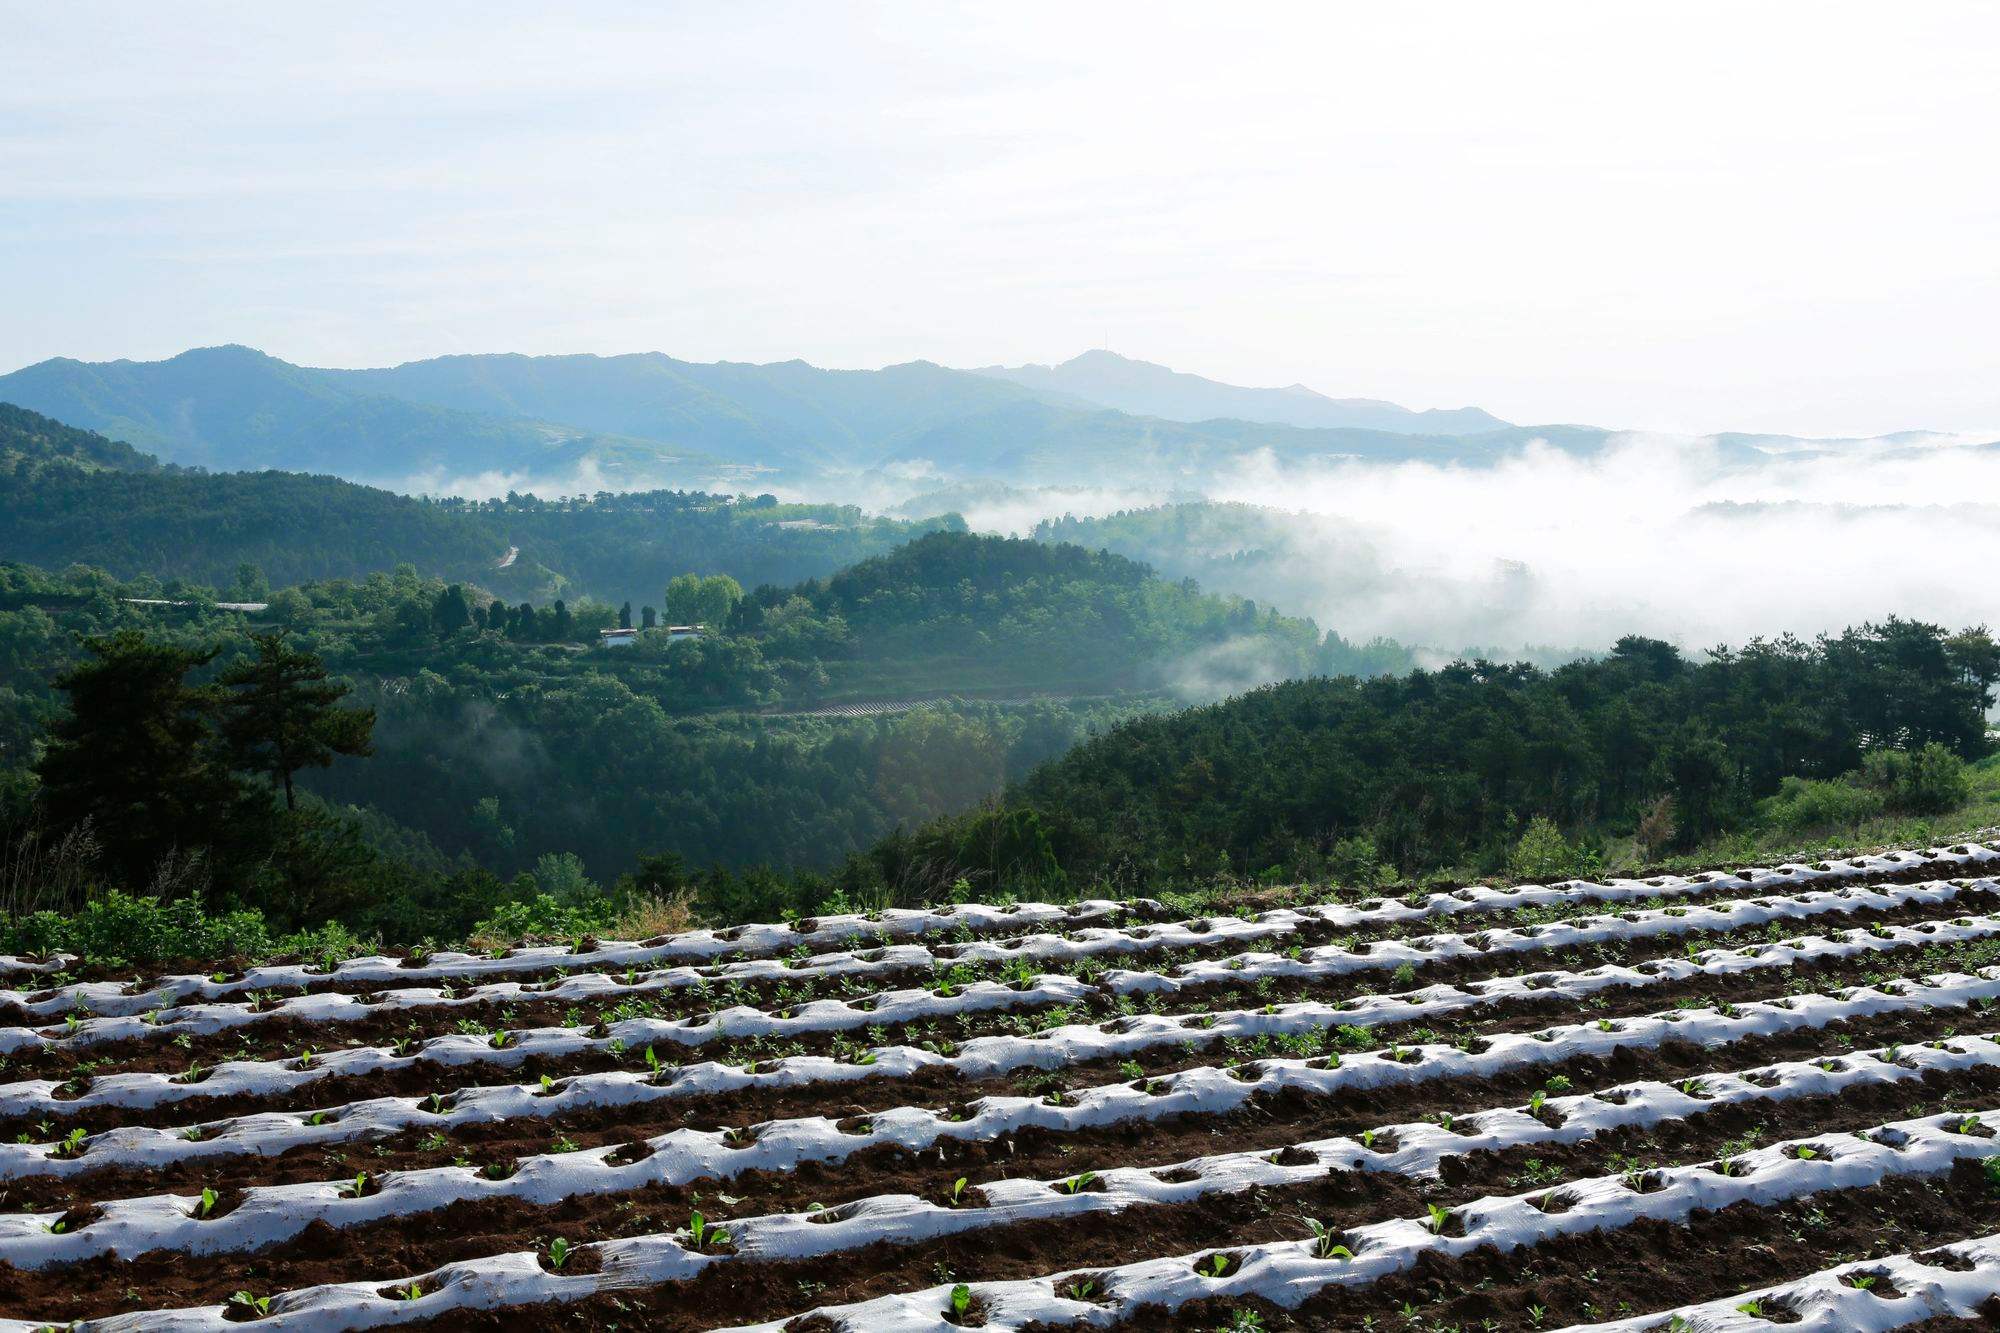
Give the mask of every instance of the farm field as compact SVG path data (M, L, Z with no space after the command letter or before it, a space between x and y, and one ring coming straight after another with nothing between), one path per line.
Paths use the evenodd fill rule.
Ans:
M1282 907L1184 919L1149 899L888 911L660 937L141 976L97 975L65 957L0 961L0 1329L382 1328L844 1331L986 1329L1940 1329L1991 1327L2000 1292L2000 842L1689 875L1371 896L1327 891Z

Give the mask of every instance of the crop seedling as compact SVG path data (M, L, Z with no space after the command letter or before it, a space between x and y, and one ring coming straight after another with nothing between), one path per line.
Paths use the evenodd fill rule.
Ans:
M1426 1227L1434 1234L1441 1234L1451 1217L1451 1211L1447 1206L1433 1203L1427 1205L1427 1214Z
M1350 1260L1354 1257L1353 1251L1343 1243L1341 1235L1316 1219L1308 1217L1304 1219L1313 1237L1312 1252L1316 1258Z
M200 1194L196 1209L196 1217L200 1219L206 1219L212 1216L220 1197L213 1188L204 1187Z
M948 1200L949 1206L956 1207L961 1206L965 1200L965 1193L967 1185L967 1178L962 1177L955 1179L948 1192Z
M730 1238L727 1232L715 1227L708 1223L699 1211L691 1212L687 1232L692 1241L692 1247L698 1251L709 1247L724 1248L730 1246Z
M341 1197L354 1198L358 1199L365 1196L368 1191L368 1182L369 1178L366 1172L360 1172L349 1182L342 1187L340 1193Z
M256 1296L245 1290L238 1290L229 1299L228 1304L239 1309L248 1310L251 1318L260 1318L269 1315L272 1300L271 1296Z
M562 1237L555 1237L548 1244L548 1258L551 1269L561 1270L573 1252L572 1244Z
M950 1309L954 1322L962 1321L969 1313L973 1297L970 1287L966 1284L960 1283L953 1287L949 1296Z
M1057 1188L1065 1194L1073 1195L1086 1191L1097 1178L1096 1173L1090 1171L1086 1171L1059 1182Z

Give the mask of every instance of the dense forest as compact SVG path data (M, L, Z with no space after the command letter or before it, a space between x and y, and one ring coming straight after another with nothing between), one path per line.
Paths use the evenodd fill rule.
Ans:
M1632 832L1653 855L1700 843L1747 821L1754 803L1792 782L1829 782L1862 768L1871 754L1977 758L1988 750L1986 717L2000 673L2000 649L1987 634L1893 620L1806 642L1787 637L1690 660L1666 642L1627 637L1606 657L1553 670L1478 661L1369 681L1347 677L1289 681L1205 708L1131 720L1040 769L991 808L949 817L897 843L896 853L917 877L943 883L967 874L1001 883L1063 875L1139 888L1228 873L1312 876L1357 857L1407 873L1454 865L1500 868L1527 821L1540 816L1565 829ZM1890 761L1886 781L1912 782Z
M718 919L968 894L1164 891L1235 877L1384 880L1516 870L1528 843L1535 874L1591 870L1612 838L1652 860L1758 824L1810 830L1873 814L1931 814L1964 805L1967 761L1983 757L2000 653L1986 633L1894 620L1804 642L1789 637L1691 657L1660 641L1628 637L1609 656L1554 665L1471 660L1419 671L1400 644L1350 644L1313 624L1099 548L968 534L958 520L876 521L851 508L679 492L432 502L292 473L206 475L10 408L0 413L0 551L49 559L0 565L0 917L76 903L108 886L260 912L275 927L335 922L391 940L459 937L498 912L518 928L586 929L639 898L683 895ZM1112 518L1092 533L1199 549L1214 515L1191 510Z
M591 873L609 878L647 852L671 849L695 864L829 866L890 833L982 800L1110 722L1162 704L1186 662L1219 647L1248 644L1287 674L1316 670L1323 640L1311 624L1162 580L1122 558L1023 541L936 532L828 578L743 591L728 577L677 576L643 607L584 600L513 604L411 569L266 590L260 570L240 570L229 591L260 594L266 609L239 617L216 610L186 588L119 582L98 571L0 567L0 752L16 767L31 762L39 733L62 716L51 680L87 662L86 638L134 628L190 652L219 648L207 670L224 671L250 648L246 630L277 629L353 684L354 699L377 715L372 757L345 759L300 781L314 796L369 811L378 843L417 846L433 864L470 856L505 874L533 867L545 855L576 854ZM806 716L832 702L910 694L933 702L877 716ZM602 647L599 632L624 622L640 631L631 647ZM665 624L700 619L703 633L671 636ZM179 592L190 605L135 604Z
M147 578L230 589L242 564L256 565L274 586L337 578L358 579L408 563L427 575L481 585L514 597L593 596L611 602L652 598L672 573L727 574L744 586L787 584L830 573L928 531L965 529L954 515L912 521L868 517L849 505L785 505L768 495L741 498L697 492L655 491L551 499L513 494L485 501L412 497L323 476L286 472L223 472L164 466L130 446L0 403L0 554L7 559L54 570L82 564L128 579Z

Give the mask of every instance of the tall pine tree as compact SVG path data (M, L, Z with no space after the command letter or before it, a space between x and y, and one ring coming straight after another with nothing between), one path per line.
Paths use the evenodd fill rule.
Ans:
M44 810L55 829L91 826L110 870L126 885L143 889L166 859L176 853L191 854L239 841L246 832L244 790L218 747L210 723L217 696L212 688L189 684L188 675L214 659L215 650L190 649L155 641L135 630L85 640L92 657L54 681L68 695L69 711L52 725L47 747L37 767Z
M297 809L292 776L303 767L328 767L336 755L363 756L372 753L373 710L339 706L349 687L331 679L316 654L293 648L282 634L252 635L257 654L225 669L219 680L224 690L221 732L238 767L268 775L283 791L287 810Z

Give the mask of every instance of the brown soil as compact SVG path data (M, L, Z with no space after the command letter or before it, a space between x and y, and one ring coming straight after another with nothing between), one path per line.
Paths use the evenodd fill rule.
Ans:
M69 1115L0 1117L0 1134L10 1138L26 1132L40 1139L81 1124L89 1133L127 1123L187 1124L265 1110L330 1107L361 1098L390 1095L422 1096L492 1079L495 1071L482 1064L452 1067L419 1064L363 1076L322 1078L297 1091L270 1096L195 1097L149 1109L81 1108ZM1729 978L1695 977L1680 982L1604 990L1580 1006L1587 1015L1612 1018L1658 1011L1686 1001L1738 1002L1796 990L1818 990L1875 980L1886 972L1903 975L1986 965L2000 953L2000 941L1983 941L1812 965L1755 970ZM814 1113L829 1098L891 1106L935 1092L954 1102L1009 1089L1025 1075L968 1081L940 1068L902 1079L868 1079L849 1084L788 1089L756 1088L674 1102L658 1113L666 1123L735 1124ZM1371 1028L1371 1043L1384 1045L1459 1026L1483 1034L1530 1030L1555 1022L1576 1022L1580 1007L1575 1001L1555 996L1508 1001L1440 1022ZM522 1082L619 1066L618 1059L601 1050L559 1060L528 1059L508 1072ZM1136 1058L1151 1076L1214 1061L1218 1042L1195 1040L1184 1047L1158 1047ZM1122 1060L1077 1063L1041 1077L1048 1087L1072 1087L1116 1080ZM1277 1053L1239 1042L1229 1049L1244 1058Z
M1257 1099L1240 1111L1220 1116L1190 1115L1062 1133L1030 1128L1005 1141L945 1142L924 1154L958 1165L962 1174L1054 1176L1074 1160L1145 1164L1213 1153L1217 1141L1248 1149L1350 1132L1383 1124L1516 1103L1560 1076L1580 1090L1645 1079L1673 1081L1721 1067L1739 1068L1898 1043L1909 1045L1963 1031L1968 1015L1958 1009L1871 1018L1707 1048L1686 1042L1621 1049L1609 1059L1571 1059L1483 1079L1443 1079L1396 1088L1348 1089L1327 1098L1300 1093ZM451 1127L443 1144L425 1146L434 1130L413 1130L378 1141L296 1149L283 1155L191 1162L161 1170L114 1168L68 1177L31 1177L0 1183L0 1208L50 1210L76 1201L341 1178L363 1169L375 1173L443 1166L463 1156L479 1166L548 1151L557 1138L584 1148L648 1138L678 1126L717 1127L670 1103ZM837 1163L802 1165L786 1179L826 1181L806 1199L835 1203L901 1169L903 1149L868 1149ZM893 1098L874 1107L827 1097L817 1099L813 1113L858 1118L910 1100ZM727 1193L756 1194L773 1188L768 1173L742 1173L720 1185ZM1015 1079L1001 1093L1018 1096L1040 1085Z
M1893 1181L1876 1188L1813 1197L1770 1209L1744 1205L1693 1216L1685 1226L1646 1221L1620 1230L1566 1238L1506 1255L1488 1247L1457 1261L1426 1257L1413 1271L1394 1279L1317 1298L1290 1312L1258 1300L1199 1302L1167 1315L1157 1310L1139 1312L1120 1327L1206 1332L1227 1321L1235 1308L1254 1309L1272 1331L1402 1327L1398 1312L1405 1303L1415 1307L1426 1327L1477 1326L1485 1319L1507 1329L1533 1327L1531 1306L1541 1308L1543 1326L1553 1328L1710 1301L1808 1276L1839 1263L1923 1250L2000 1228L2000 1198L1975 1165L1964 1162L1948 1176ZM1995 1327L1986 1322L1946 1321L1939 1327Z
M736 1204L717 1204L716 1190L655 1187L620 1195L575 1197L552 1209L505 1202L456 1205L437 1213L348 1229L317 1225L293 1241L251 1257L224 1256L187 1274L184 1256L163 1255L130 1263L95 1261L41 1273L16 1273L0 1265L0 1308L32 1308L68 1320L124 1309L117 1281L172 1283L177 1303L220 1302L253 1278L267 1290L288 1289L362 1272L385 1279L459 1259L539 1247L551 1236L595 1240L669 1230L698 1207L712 1218L804 1209L813 1202L837 1204L847 1196L904 1192L939 1199L959 1174L981 1179L1066 1173L1089 1167L1092 1160L1073 1154L1054 1171L1009 1162L1001 1145L972 1145L987 1154L939 1163L932 1156L885 1158L871 1172L815 1167L726 1185ZM1310 1186L1255 1192L1259 1211L1274 1218L1316 1216L1340 1227L1423 1211L1426 1201L1454 1202L1571 1178L1708 1158L1726 1141L1746 1145L1819 1132L1839 1132L1955 1106L1975 1106L2000 1085L2000 1067L1902 1085L1851 1090L1839 1096L1724 1107L1647 1131L1621 1130L1582 1144L1469 1154L1449 1162L1439 1181L1340 1171ZM1000 1253L1045 1257L1039 1234L1053 1229L1033 1224L991 1228L953 1241L902 1247L880 1245L803 1265L746 1262L731 1267L827 1270L851 1282L868 1275L880 1290L922 1285L937 1252L990 1245ZM1135 1207L1120 1216L1117 1232L1144 1234L1155 1255L1246 1239L1228 1234L1226 1223L1247 1210L1238 1194L1173 1208ZM1144 1136L1114 1159L1119 1165L1166 1164L1189 1156L1254 1146L1241 1136L1204 1133L1192 1140L1169 1125L1155 1142ZM1267 1104L1261 1136L1270 1147L1339 1131L1312 1116L1315 1098L1288 1098ZM688 1312L712 1310L699 1288L738 1285L742 1277L724 1272L682 1286L687 1299L653 1298ZM776 1318L795 1307L765 1304L741 1317ZM1092 1252L1055 1267L1126 1261ZM383 1255L399 1256L395 1273L374 1271ZM1063 1238L1090 1224L1068 1223L1054 1230ZM797 1280L770 1286L782 1294Z
M623 1013L615 1003L529 1001L382 1012L349 1022L323 1023L275 1017L231 1031L190 1037L184 1047L163 1036L69 1048L52 1047L15 1053L6 1066L14 1077L70 1078L83 1066L125 1072L183 1072L190 1064L211 1065L225 1060L282 1059L304 1051L422 1039L455 1031L464 1023L511 1030L551 1026L585 1026L631 1016L679 1019L706 1014L738 1001L720 994L679 992L634 993ZM1309 983L1275 982L1245 987L1220 979L1162 998L1161 1012L1181 1012L1246 1003L1267 1003L1272 995L1333 1001L1421 985L1454 984L1545 970L1638 962L1681 956L1691 943L1701 948L1732 947L1847 928L1859 922L1889 926L1944 920L2000 908L2000 895L1977 893L1943 905L1913 904L1887 912L1851 911L1729 932L1696 932L1549 951L1509 952L1416 965L1409 983L1392 981L1388 969L1372 969ZM1101 992L1074 1006L1043 1004L879 1025L892 1043L909 1040L919 1030L940 1029L954 1041L1011 1030L1024 1018L1065 1006L1080 1021L1101 1021L1119 1016L1117 997ZM804 1033L780 1039L792 1053L827 1053L841 1041L877 1044L864 1026L841 1033ZM858 998L882 987L849 980L813 989L800 983L783 1002L796 1005L810 998ZM746 1043L713 1041L678 1052L690 1060L741 1050L752 1059L771 1041ZM677 1044L661 1042L662 1055Z

